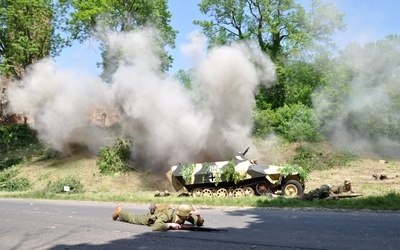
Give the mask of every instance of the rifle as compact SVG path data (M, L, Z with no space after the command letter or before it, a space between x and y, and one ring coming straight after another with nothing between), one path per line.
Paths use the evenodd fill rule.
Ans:
M352 198L360 196L362 196L362 194L360 193L343 193L336 195L338 198Z
M224 229L219 229L207 227L197 226L193 226L182 224L181 226L181 230L199 231L216 232L228 232L228 230Z

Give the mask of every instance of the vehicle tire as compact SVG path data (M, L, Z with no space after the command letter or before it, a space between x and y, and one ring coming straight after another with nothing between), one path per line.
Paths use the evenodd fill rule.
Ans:
M258 195L268 195L266 194L271 193L271 189L269 184L267 182L263 181L260 182L255 185L255 193Z
M202 195L202 189L200 188L195 188L192 192L192 194L194 198L199 197L203 196Z
M242 188L238 188L236 189L235 189L233 194L235 198L236 197L241 197L245 195L244 190Z
M282 194L286 196L294 197L301 194L303 191L302 185L297 181L295 180L288 180L284 185L282 189Z
M251 187L244 187L243 189L245 196L253 196L255 192L254 191Z
M213 195L213 194L212 190L208 189L203 189L202 192L202 196L205 197L212 197Z
M217 190L217 197L226 197L228 196L228 192L225 188L221 188Z

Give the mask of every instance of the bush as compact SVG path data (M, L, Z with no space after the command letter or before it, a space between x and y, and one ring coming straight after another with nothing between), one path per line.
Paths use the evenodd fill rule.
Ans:
M31 187L31 185L28 179L24 177L18 178L13 178L16 176L20 173L20 169L14 166L9 168L5 170L0 172L0 190L9 191L22 191L26 190Z
M69 186L69 193L81 193L85 190L83 190L83 186L80 181L80 180L75 177L71 176L68 176L58 180L52 184L50 181L45 191L52 193L65 193L64 188L65 186Z
M352 161L358 159L358 153L350 151L345 149L324 151L323 149L309 146L305 145L301 145L295 149L297 154L293 157L292 163L303 167L310 171L315 170L327 170L332 168L337 167L345 166Z
M7 158L4 160L0 161L0 171L11 167L15 165L17 165L23 161L23 158L19 157L14 157L12 158Z
M276 110L276 124L274 124L275 130L278 135L290 142L301 141L311 142L315 142L320 141L322 137L318 130L319 127L317 118L314 110L302 104L297 104L293 105L286 105Z
M263 110L259 111L255 111L253 114L253 123L254 121L252 134L257 137L264 138L268 136L273 130L272 124L276 123L275 113L271 110Z
M2 183L0 183L0 189L6 191L24 191L30 188L31 186L31 185L28 179L24 177L20 177L22 178L16 178L10 179Z
M129 165L125 161L129 159L130 155L130 149L131 143L129 140L117 139L112 147L107 146L99 149L98 156L97 164L100 170L100 173L107 174L113 174L117 172L125 172L129 170Z
M20 169L14 166L15 167L12 167L0 172L0 183L5 182L14 177L18 175L20 171Z
M14 125L0 127L0 148L13 148L21 146L27 146L30 144L35 144L39 142L37 138L37 133L28 126L30 125L24 124L12 124Z

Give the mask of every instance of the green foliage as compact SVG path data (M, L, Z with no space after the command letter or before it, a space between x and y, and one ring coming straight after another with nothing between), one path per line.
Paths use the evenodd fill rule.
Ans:
M292 165L286 164L279 168L279 170L284 177L286 178L286 177L295 173L298 173L302 182L304 182L310 179L309 172L309 170L298 165Z
M31 187L32 186L27 178L23 177L19 177L21 178L14 178L6 181L2 183L0 181L0 190L9 191L25 191Z
M43 146L38 140L36 131L32 130L27 124L14 124L10 126L0 126L0 170L5 167L20 163L26 160L29 160L32 156L41 154Z
M205 172L202 177L202 181L204 184L206 176L210 173L210 164L208 163L203 163L203 168L204 166L206 170L205 171Z
M72 38L81 42L91 38L96 38L100 40L103 60L101 64L103 68L102 78L109 82L113 80L111 77L118 67L120 61L124 56L122 51L114 51L110 49L107 39L102 34L102 30L98 30L99 27L105 28L118 33L126 32L145 27L155 27L162 34L158 37L155 33L152 34L153 42L162 50L168 46L174 47L174 42L177 32L170 26L171 14L168 10L167 0L138 1L134 0L121 1L105 0L100 1L96 0L63 0L74 8L71 12L71 18L68 22L67 30L71 33ZM159 51L163 62L162 69L168 69L172 61L172 57L168 56L166 51Z
M122 139L117 139L112 147L107 146L99 149L98 156L97 164L100 170L100 173L105 174L111 174L111 175L115 173L120 172L124 173L129 170L129 166L126 162L130 157L130 151L131 141Z
M22 191L26 190L31 187L31 185L28 179L24 177L16 178L14 177L16 176L20 173L20 169L16 167L12 167L5 170L1 171L0 172L0 190L7 191Z
M18 175L20 171L20 169L16 167L12 167L0 172L0 183L4 182Z
M266 138L270 133L274 131L273 125L277 123L276 116L274 111L270 109L266 109L266 110L257 111L257 110L253 112L253 130L252 132L254 136L261 138Z
M7 158L1 161L0 162L0 171L11 167L17 165L23 161L23 158L19 157L15 157L11 158Z
M235 163L233 162L229 162L226 166L225 170L224 170L223 174L225 177L227 182L228 181L234 181L235 184L242 181L246 178L247 174L248 173L241 174L235 170Z
M285 106L276 110L276 124L274 124L275 132L280 136L290 142L300 141L315 142L321 140L322 137L318 131L319 125L316 115L314 110L302 104L297 104L293 105L283 105Z
M0 48L0 72L5 72L9 74L18 73L19 69L14 67L20 67L24 68L28 65L45 57L51 55L55 56L59 54L61 50L64 46L69 45L68 41L55 32L60 30L66 9L56 3L58 1L44 0L33 0L29 1L23 0L14 0L12 1L0 1L0 27L2 27L0 31L0 42L2 45Z
M183 164L180 174L182 175L183 179L187 185L188 184L191 183L193 173L195 169L196 165L194 164L185 164L184 166Z
M83 187L83 186L78 178L73 176L68 176L63 178L62 178L53 183L49 182L48 185L45 190L46 192L55 193L65 193L64 188L65 186L69 186L69 193L80 193L84 192Z
M352 161L358 159L358 153L350 151L345 149L341 149L336 151L324 151L323 149L315 147L305 145L301 145L296 148L297 155L293 158L292 163L300 165L305 167L308 171L319 170L327 170L332 168L337 167L345 166Z
M224 1L214 0L203 0L199 5L202 13L210 17L211 20L201 21L195 21L194 23L201 26L204 32L210 41L211 45L221 45L229 43L236 40L249 39L253 39L259 42L260 47L274 59L282 55L288 55L302 48L318 42L326 44L329 44L329 36L333 34L336 30L344 29L343 20L343 15L334 5L323 3L320 1L313 1L308 14L300 4L292 0L263 0L257 1L235 0ZM329 18L325 15L327 7L329 10Z
M301 103L308 107L312 108L313 104L312 99L312 94L316 88L320 85L322 81L323 75L313 64L309 62L299 61L290 61L284 65L284 71L280 78L285 88L284 95L285 93L285 104L291 105Z
M216 168L214 175L215 186L216 185L217 187L219 183L222 182L222 174L223 174L220 168Z
M186 71L182 69L180 69L174 74L174 78L176 78L185 88L189 90L193 88L192 82L192 78L191 71Z
M27 146L31 144L34 144L39 143L36 131L32 130L29 126L28 124L12 124L14 125L0 127L0 148L4 148L11 149L19 147Z
M271 109L259 111L254 111L253 116L254 123L253 130L253 135L264 139L269 133L274 132L282 138L290 142L302 141L311 142L316 142L322 140L322 135L318 132L319 126L317 117L313 109L302 104L295 104L291 105L286 105L273 111Z
M398 142L400 141L399 123L400 119L400 90L398 76L400 60L400 35L390 35L379 41L362 45L354 43L347 46L338 57L326 63L324 72L327 84L322 85L314 95L315 108L322 125L321 130L328 138L339 129L347 133L349 141L360 138L369 140L374 143L382 138ZM376 146L374 150L380 155L384 154L382 147Z

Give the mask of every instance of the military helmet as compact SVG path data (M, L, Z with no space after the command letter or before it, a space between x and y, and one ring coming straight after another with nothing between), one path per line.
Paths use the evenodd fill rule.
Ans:
M193 212L193 208L192 205L188 204L182 204L178 206L176 213L179 216L188 216Z
M350 179L346 179L344 182L344 184L351 184L351 180Z
M331 188L327 185L325 184L321 186L320 189L322 193L329 193L330 189Z

